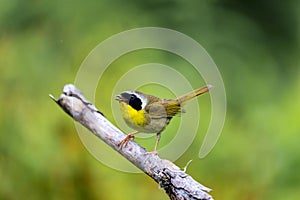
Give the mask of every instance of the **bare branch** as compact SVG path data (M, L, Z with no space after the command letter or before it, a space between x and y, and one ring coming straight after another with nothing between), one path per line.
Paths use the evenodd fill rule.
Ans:
M186 199L199 200L212 200L212 197L206 193L212 190L197 182L191 177L170 161L159 158L159 156L154 154L145 154L146 150L133 141L129 141L127 145L120 149L117 145L127 136L106 119L102 113L96 109L94 105L90 103L74 85L69 84L64 86L62 93L57 101L52 95L49 95L60 107L74 119L80 123L88 129L95 135L121 154L123 156L137 167L156 181L166 192L172 200L182 200Z

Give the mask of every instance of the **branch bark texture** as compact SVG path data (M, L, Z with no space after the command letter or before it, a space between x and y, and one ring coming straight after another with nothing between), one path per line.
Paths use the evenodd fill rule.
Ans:
M166 192L171 200L183 200L187 199L198 200L212 200L213 198L208 194L211 190L196 181L169 160L161 159L158 155L152 154L147 154L145 149L133 141L129 141L127 145L120 149L118 144L127 136L106 119L102 113L82 95L82 93L72 84L64 85L63 92L57 100L51 95L50 96L59 106L75 120L80 123L88 129L95 135L102 140L136 166L156 181Z

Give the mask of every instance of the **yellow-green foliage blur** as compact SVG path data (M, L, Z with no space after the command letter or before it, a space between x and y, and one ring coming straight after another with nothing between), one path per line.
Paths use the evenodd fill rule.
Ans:
M149 200L158 199L168 199L167 195L146 175L119 172L101 163L88 152L80 140L71 118L49 99L48 94L59 95L64 84L74 82L77 71L85 58L96 45L115 34L129 29L148 26L170 28L181 32L193 38L205 48L217 65L224 80L227 98L227 116L222 134L212 152L202 160L197 157L204 135L198 134L189 148L175 163L183 168L189 160L193 160L187 170L195 179L213 189L211 193L215 199L229 200L236 199L260 199L291 200L298 199L300 195L300 139L300 70L299 65L300 23L299 1L257 0L244 0L182 1L178 0L114 1L68 1L0 0L0 173L0 199L31 199L106 199L116 200L137 199ZM128 68L144 63L162 62L181 70L189 76L195 88L205 84L202 80L197 84L189 70L189 64L178 57L164 52L146 51L134 52L115 61L112 65L119 66L117 71L112 68L105 73L121 76ZM107 80L107 87L97 91L97 106L111 118L110 103L112 83ZM162 147L172 137L162 135ZM204 97L203 103L209 103L209 97ZM155 138L151 138L149 144L153 146ZM174 127L180 120L173 120ZM144 89L151 90L150 86ZM210 119L202 119L206 122Z

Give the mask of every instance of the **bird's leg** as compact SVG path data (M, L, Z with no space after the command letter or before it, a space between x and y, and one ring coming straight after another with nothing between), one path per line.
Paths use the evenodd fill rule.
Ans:
M139 133L137 130L136 132L129 134L117 145L121 148L124 146L126 146L130 139L134 138L134 134L135 135Z
M157 155L158 154L157 149L157 147L161 137L161 132L157 133L157 138L154 149L150 152L146 152L146 154L156 154Z

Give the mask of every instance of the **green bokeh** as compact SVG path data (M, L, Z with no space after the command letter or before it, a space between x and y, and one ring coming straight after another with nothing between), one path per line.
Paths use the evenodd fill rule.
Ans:
M115 34L133 28L148 26L156 26L174 29L190 36L204 46L216 63L223 77L227 93L228 109L224 130L216 146L208 156L200 160L197 155L205 132L200 130L193 143L176 164L183 167L192 159L187 172L200 182L213 189L212 195L217 199L297 199L300 194L300 153L299 149L300 117L299 21L300 17L298 10L300 3L296 1L281 2L277 0L255 1L246 0L180 1L163 0L145 1L69 1L40 1L0 0L0 179L0 199L155 199L167 199L165 193L157 187L156 183L143 174L127 174L111 169L94 159L83 146L77 134L72 120L51 101L47 94L59 95L64 84L73 82L81 63L91 50L102 41ZM107 77L114 72L114 78L107 78L107 85L115 83L118 77L132 67L145 63L154 62L163 63L173 67L188 77L195 88L200 86L190 70L188 63L172 54L150 50L144 50L126 55L112 63L112 69L106 71ZM111 119L110 100L112 85L96 92L97 105ZM173 136L167 134L162 136L162 145L166 144ZM153 138L140 143L150 147L155 142ZM201 105L209 104L209 98L198 99ZM201 107L205 115L209 117L209 110ZM202 117L204 127L210 120ZM147 86L147 93L152 90ZM180 123L177 118L173 123ZM178 126L174 124L171 129Z

